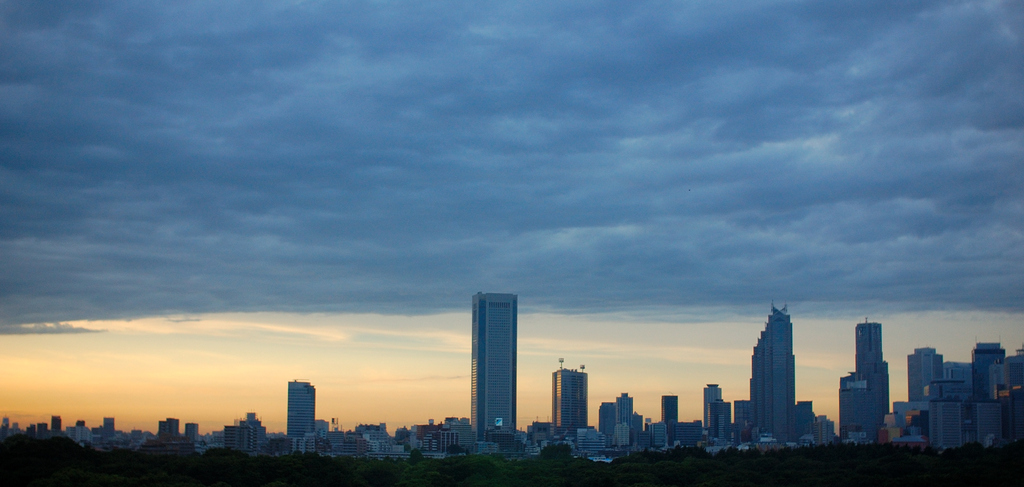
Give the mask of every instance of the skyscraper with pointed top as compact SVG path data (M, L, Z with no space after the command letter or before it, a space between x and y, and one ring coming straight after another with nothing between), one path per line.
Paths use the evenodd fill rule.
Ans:
M472 389L471 420L478 441L484 441L487 429L504 428L514 430L516 426L517 348L517 308L518 296L514 294L478 293L472 297Z
M795 358L793 354L793 336L792 323L785 305L781 310L772 305L766 326L753 350L752 361L752 376L750 382L750 410L752 423L758 434L770 434L780 442L795 441Z

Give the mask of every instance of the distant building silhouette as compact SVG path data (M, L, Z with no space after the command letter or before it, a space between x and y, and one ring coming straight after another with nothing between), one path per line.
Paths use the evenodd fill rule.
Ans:
M517 397L517 310L518 298L516 294L478 293L472 298L472 391L471 418L478 441L484 441L486 430L498 428L516 431Z
M613 437L616 423L616 402L602 402L599 408L599 420L598 431L609 438Z
M294 380L288 383L288 404L287 427L286 435L290 438L304 438L307 433L315 433L316 389L311 383Z
M617 398L615 403L616 407L616 424L625 424L630 425L632 424L633 406L633 398L628 395L628 393L621 393L621 395Z
M908 355L908 401L912 402L926 400L925 388L934 380L943 378L943 355L937 353L934 348L927 347L915 349L913 354Z
M754 427L759 434L770 434L779 442L795 441L794 432L795 410L795 359L793 353L793 340L792 323L785 306L780 310L772 306L766 326L753 350L750 389L751 417Z
M160 421L158 423L158 435L162 436L167 435L174 437L180 436L180 423L178 418L166 418L166 420Z
M661 421L669 425L678 422L678 396L674 395L663 395L661 403Z
M198 429L198 423L186 423L184 426L184 436L188 438L191 442L197 442L199 438Z
M248 412L245 419L236 420L234 424L225 426L223 431L224 447L244 452L251 455L255 455L262 451L267 442L266 429L257 417L255 412Z
M710 441L717 445L724 445L731 444L732 440L733 425L732 420L732 403L717 399L708 404L709 414L708 413L709 421L707 424L707 436Z
M840 379L839 401L840 411L840 431L858 431L864 433L862 438L869 443L877 442L879 429L883 427L885 415L889 412L889 388L888 365L882 358L882 332L880 323L866 322L855 325L856 343L856 369L854 373Z
M1000 343L977 343L975 348L972 352L972 379L973 395L974 399L978 400L995 399L995 388L990 383L990 367L998 362L1001 363L1005 358L1005 352Z
M588 425L588 408L587 373L580 371L561 368L552 374L552 421L555 427L567 432L575 434L576 430L580 428L586 429Z
M816 418L813 409L813 401L797 401L795 408L795 424L796 434L798 438L812 433L813 425Z
M710 413L709 404L717 400L722 400L722 391L717 384L708 384L703 390L703 424L706 426L710 424Z

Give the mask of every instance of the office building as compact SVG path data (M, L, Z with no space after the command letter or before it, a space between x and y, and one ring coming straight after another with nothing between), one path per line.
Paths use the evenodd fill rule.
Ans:
M112 439L115 435L116 431L115 426L115 418L111 417L103 417L103 424L100 431L101 439L102 441L106 441Z
M633 413L633 398L628 395L628 393L622 393L616 400L616 424L621 424L632 425Z
M995 388L990 385L990 367L995 364L1005 359L1005 351L999 343L977 343L975 348L972 352L972 361L971 365L973 396L975 400L995 399Z
M795 359L793 352L792 322L785 306L780 310L773 305L766 326L753 350L750 389L751 417L753 426L759 434L769 434L780 442L794 441L795 403Z
M703 390L703 424L706 426L710 424L710 412L709 405L713 402L722 400L722 391L717 384L708 384Z
M937 354L934 348L926 347L915 349L913 354L907 356L908 368L908 401L913 402L926 400L925 388L934 380L943 378L943 355Z
M813 409L813 401L797 401L795 408L795 426L796 434L798 438L812 433L813 424L816 418Z
M645 424L645 431L649 437L650 447L657 448L661 448L668 445L668 425L663 422L649 422Z
M518 298L516 294L478 293L472 297L472 393L471 417L478 441L484 441L487 429L504 428L514 431L516 427L517 381L517 306Z
M309 382L294 380L288 383L288 402L287 425L286 433L289 438L296 439L304 438L307 433L315 433L316 388Z
M174 418L166 418L166 420L160 421L158 423L158 435L163 436L167 435L177 437L175 436L180 436L180 423L178 419Z
M552 421L555 427L567 432L575 432L578 428L586 429L588 425L588 407L587 374L581 370L560 368L552 374Z
M708 404L709 418L707 425L707 439L716 445L724 445L731 444L733 427L732 418L732 406L730 402L725 402L720 399L717 399Z
M678 422L678 396L672 395L663 395L661 402L661 421L669 425Z
M835 424L824 415L817 416L812 426L813 441L815 445L825 445L832 444L835 436Z
M884 425L885 416L889 411L889 395L888 366L882 355L882 335L880 323L865 322L856 325L855 331L856 341L856 371L849 375L840 379L839 401L840 411L840 432L855 431L863 432L864 436L857 436L872 444L878 441L878 432ZM844 436L843 440L850 439Z
M751 417L750 400L733 400L734 441L738 443L743 443L751 441L750 435L752 426Z
M51 416L50 430L54 436L58 436L62 434L63 430L62 425L62 420L60 416Z
M676 423L674 436L679 446L686 447L694 447L699 445L702 440L703 434L703 426L701 420L689 422L680 422Z
M197 442L199 438L198 427L198 423L186 423L184 426L184 436L193 442Z
M1011 442L1019 440L1024 440L1024 386L1015 385L1010 388L998 391L998 401L1001 407L1002 433L1003 439Z
M1024 388L1024 345L1022 348L1017 350L1015 356L1006 357L1003 362L1003 376L1005 389L1012 389L1019 386Z
M255 412L249 412L244 419L235 420L234 425L229 425L225 426L223 431L224 447L244 452L250 455L255 455L259 453L267 443L266 428L257 417Z
M617 423L616 420L616 402L602 402L599 408L599 420L598 431L610 439L614 434L614 428Z

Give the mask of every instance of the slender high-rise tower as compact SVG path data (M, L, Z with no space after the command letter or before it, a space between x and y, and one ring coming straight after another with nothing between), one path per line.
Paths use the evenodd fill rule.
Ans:
M926 347L915 349L913 354L908 355L908 401L926 401L927 397L924 393L924 389L934 380L943 379L943 354L937 354L934 348Z
M750 383L750 413L754 428L761 434L770 434L780 442L796 441L794 430L795 414L795 358L793 354L793 340L792 323L785 306L780 310L773 305L766 326L753 350L752 361L752 377Z
M472 392L471 419L478 441L484 441L486 430L494 428L506 428L514 430L516 426L517 334L517 294L478 293L473 296L472 309Z
M703 424L706 429L710 423L710 404L717 400L722 400L722 391L718 384L707 384L703 391Z
M307 433L315 433L315 411L316 395L315 387L308 382L293 380L288 385L287 436L291 438L302 438Z
M575 435L576 429L588 427L588 409L587 374L582 371L560 368L552 374L552 422L554 426Z
M846 435L852 430L858 429L864 433L863 438L868 442L873 443L877 441L879 429L884 425L884 419L889 410L889 388L888 365L883 359L881 323L865 322L856 325L856 369L854 373L840 379L839 402L839 418L841 434ZM850 439L848 435L844 440Z

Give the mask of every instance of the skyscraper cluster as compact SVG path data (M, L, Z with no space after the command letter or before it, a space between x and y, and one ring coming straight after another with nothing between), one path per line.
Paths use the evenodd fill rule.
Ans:
M979 342L974 346L971 363L948 362L933 348L927 347L915 349L913 354L908 355L908 402L894 402L892 416L883 431L890 430L891 434L919 438L919 442L937 448L957 447L969 442L993 445L1003 442L1024 439L1024 348L1018 350L1015 356L1007 356L1000 343Z

